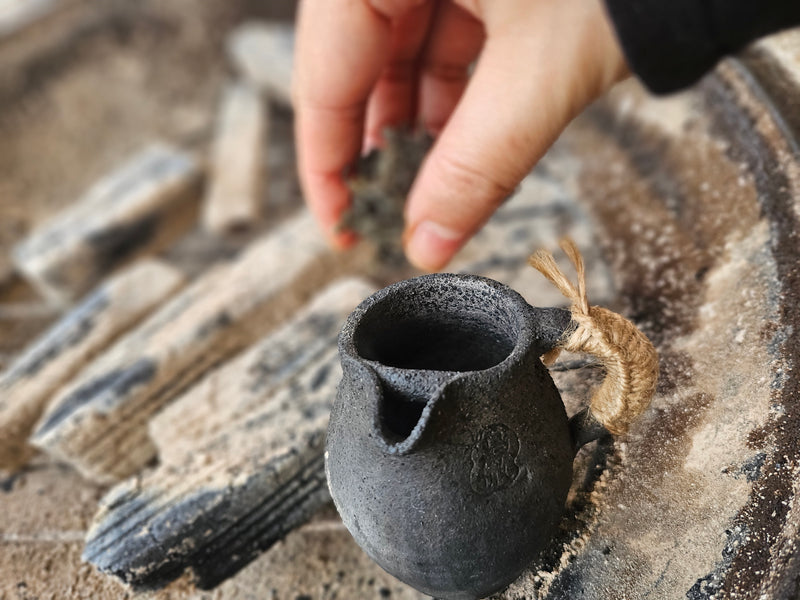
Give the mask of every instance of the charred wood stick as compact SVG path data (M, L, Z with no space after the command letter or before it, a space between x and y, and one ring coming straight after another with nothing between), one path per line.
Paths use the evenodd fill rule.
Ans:
M242 77L267 94L269 98L288 108L291 108L291 82L294 46L294 27L290 24L257 22L252 20L241 25L230 34L227 41L228 56Z
M331 348L346 317L360 301L373 292L374 288L357 279L345 279L320 293L290 321L221 367L208 374L188 391L153 417L149 424L150 437L158 447L160 462L177 462L182 454L192 454L201 442L223 430L239 417L256 411L273 390L285 384Z
M110 271L142 252L164 247L186 229L194 219L200 171L198 163L190 156L164 145L156 144L145 149L107 176L95 183L82 198L36 230L12 250L15 267L47 298L54 303L66 304L83 294Z
M308 213L304 212L252 245L233 263L221 266L196 281L122 339L60 391L39 423L32 439L34 445L71 464L87 477L102 482L111 482L135 473L155 456L155 449L147 434L147 422L152 415L176 397L203 374L260 337L283 318L318 285L347 267L346 260L332 260Z
M100 286L66 314L21 354L17 360L0 376L0 468L13 469L25 463L33 451L26 441L48 401L57 389L115 339L183 285L185 279L177 270L160 261L146 260L131 266Z
M164 585L190 568L200 588L210 588L232 575L329 501L323 466L324 439L330 407L340 375L335 336L346 315L371 289L358 281L350 281L329 289L295 320L192 389L154 421L153 434L161 451L162 463L155 469L119 485L108 493L87 535L84 559L138 588L154 588ZM210 417L204 428L200 420L186 430L182 427L188 406ZM212 418L230 400L239 406L223 413L225 418ZM313 340L315 351L303 351Z
M236 572L295 527L303 523L329 500L323 465L324 442L330 404L335 391L335 381L311 391L311 381L320 377L313 371L303 380L272 398L262 411L240 423L197 451L203 462L178 469L184 476L175 478L166 469L132 479L113 489L101 503L101 510L87 536L83 559L137 588L152 589L160 587L181 575L187 567L192 568L198 587L209 589ZM338 357L332 349L321 368L337 380ZM301 410L287 414L295 406Z
M261 216L261 196L264 186L262 171L266 146L264 138L268 125L268 111L264 110L260 96L250 85L239 83L226 88L223 94L212 152L208 189L203 208L202 218L204 227L213 233L223 234L251 227Z

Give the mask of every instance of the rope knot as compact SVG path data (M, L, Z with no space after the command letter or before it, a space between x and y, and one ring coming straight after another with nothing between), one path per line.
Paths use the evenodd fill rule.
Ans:
M541 249L530 257L529 263L555 285L571 303L570 309L573 323L555 349L542 357L545 364L552 364L562 349L589 354L598 358L607 373L605 379L593 393L590 404L590 412L611 434L624 434L634 420L647 408L655 391L658 375L658 354L649 339L632 323L617 313L598 306L590 306L586 289L584 260L573 240L563 239L560 245L576 269L577 285L572 282L557 265L552 253Z

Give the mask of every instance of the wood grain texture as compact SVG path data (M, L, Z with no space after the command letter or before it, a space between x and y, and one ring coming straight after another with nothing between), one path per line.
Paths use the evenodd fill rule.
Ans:
M333 261L309 214L304 212L248 247L236 260L210 271L179 294L135 330L126 336L61 390L40 422L33 438L34 445L78 468L87 477L102 482L110 482L136 472L156 454L147 434L147 422L154 413L172 400L204 373L254 341L294 310L297 304L322 282L346 267L346 261Z
M174 463L192 452L204 440L219 433L237 419L260 408L264 398L281 385L285 385L301 371L336 344L336 337L346 317L359 303L376 289L358 279L345 279L332 285L314 297L312 301L287 323L221 367L208 374L188 391L154 416L149 423L150 436L158 448L159 460L163 463Z
M335 341L342 322L359 301L375 290L359 280L345 280L324 291L297 317L235 359L209 375L153 420L150 428L162 460L158 467L118 485L107 494L88 534L84 558L138 588L160 587L190 568L199 587L210 588L232 575L329 501L323 466L324 442L329 410L341 375Z
M33 452L27 443L27 438L50 398L66 381L94 358L115 339L179 289L184 283L184 278L177 270L160 261L148 259L134 264L99 286L30 345L0 376L0 468L11 469L21 466Z
M84 293L109 272L143 251L163 247L178 236L187 224L176 228L174 224L192 213L201 171L198 163L189 155L163 144L153 144L135 155L117 169L98 181L75 203L40 226L14 248L12 254L15 267L49 300L58 304L67 304Z

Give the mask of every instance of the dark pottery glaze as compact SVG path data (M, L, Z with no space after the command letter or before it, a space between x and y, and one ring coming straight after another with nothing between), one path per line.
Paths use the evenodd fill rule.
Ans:
M606 432L584 412L569 421L558 392L539 356L552 349L572 322L568 309L531 307L513 290L495 281L473 275L435 274L399 282L367 298L349 317L338 339L344 376L331 415L327 441L326 468L330 490L343 521L359 545L385 570L421 591L442 598L479 598L503 588L518 576L556 532L572 477L572 462L578 446Z

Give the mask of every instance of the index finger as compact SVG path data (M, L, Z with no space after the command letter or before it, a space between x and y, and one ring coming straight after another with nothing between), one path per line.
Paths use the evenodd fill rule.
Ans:
M328 237L339 246L347 246L353 237L335 232L340 216L349 203L349 193L341 175L356 159L361 149L367 100L388 57L390 40L390 23L362 0L306 0L300 4L293 91L299 175L307 203Z

